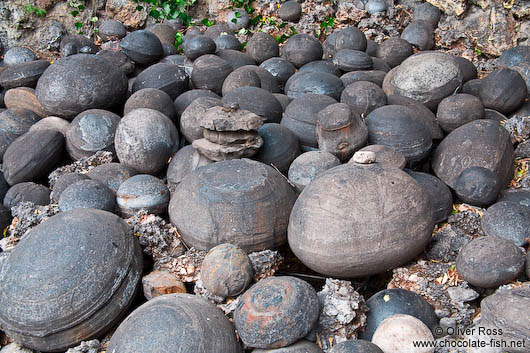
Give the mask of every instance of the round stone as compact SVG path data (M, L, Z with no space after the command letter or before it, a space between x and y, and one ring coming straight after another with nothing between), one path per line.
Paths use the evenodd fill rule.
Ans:
M4 330L17 341L30 348L41 351L63 351L82 342L106 333L127 310L134 297L142 269L142 256L140 248L128 225L117 216L105 211L90 209L77 209L57 214L33 228L17 245L2 268L0 321Z
M0 112L0 160L2 160L5 152L14 140L26 133L32 125L38 121L39 117L33 112L23 109L8 109Z
M499 197L497 201L510 201L518 203L527 207L530 207L530 190L526 189L518 189L508 188L501 191Z
M374 110L366 117L366 123L369 133L369 143L386 145L392 147L403 154L407 162L419 161L428 155L432 146L432 139L429 131L424 123L414 119L410 109L404 106L394 105L387 105Z
M366 320L367 325L364 331L360 334L360 338L373 341L373 335L384 320L397 314L402 314L414 317L422 322L432 331L438 324L438 319L432 306L420 295L414 292L398 288L393 288L380 291L375 294L366 301L366 304L369 309Z
M220 309L205 299L194 295L184 294L169 294L156 297L141 306L131 313L120 325L110 340L107 351L112 352L152 352L160 350L162 346L165 351L172 352L200 353L207 352L240 353L241 349L233 326Z
M223 22L217 22L217 23L211 26L207 27L204 33L204 35L214 39L216 38L223 33L233 34L234 32L228 25L227 23Z
M462 93L464 93L472 95L476 97L480 97L480 87L482 84L483 80L481 79L471 79L463 84L462 89Z
M362 81L366 81L371 82L381 87L385 76L386 76L386 72L377 70L368 70L364 71L357 71L349 72L345 74L340 77L343 82L345 87L355 82Z
M89 109L107 109L122 104L125 100L127 92L127 79L124 73L118 68L104 59L95 55L85 54L80 54L63 58L58 60L45 71L38 82L35 93L43 109L54 115L70 119L82 112Z
M191 79L194 88L210 90L219 95L222 93L222 86L224 81L233 69L230 63L215 55L207 54L208 55L203 55L194 61L192 70Z
M217 162L200 168L183 179L174 192L169 207L170 222L176 226L185 243L200 249L209 249L223 243L230 243L238 246L248 252L274 248L285 243L289 214L296 197L294 190L287 182L284 177L271 167L259 162L243 159Z
M0 201L4 201L3 200L9 188L9 185L8 185L2 172L0 172Z
M240 301L234 313L234 322L240 337L247 346L266 349L286 347L308 334L316 323L319 315L319 302L315 290L306 282L298 278L287 276L280 277L269 277L260 281L253 286L240 297Z
M347 49L341 49L334 55L333 59L333 63L344 72L358 71L363 70L371 70L373 67L373 62L370 56L363 51Z
M163 55L163 50L162 43L156 35L147 30L138 30L128 33L120 43L121 50L134 62L143 65L149 65L159 60Z
M188 59L192 61L203 55L208 54L214 54L217 48L215 41L211 38L204 36L196 36L186 41L184 48L184 53Z
M332 59L336 52L336 41L339 31L333 31L325 40L322 45L323 49L323 55L322 59L327 60Z
M279 57L279 48L278 44L274 38L270 34L263 32L257 32L250 38L245 48L246 51L250 57L260 64L269 59L275 57Z
M258 115L267 123L279 123L282 118L283 110L279 101L268 91L262 88L247 86L234 89L228 92L223 96L222 101L223 104L238 104L240 109L249 111Z
M476 66L469 60L463 57L457 56L455 58L460 67L461 70L463 74L463 78L464 82L477 78L478 72Z
M50 201L53 203L58 203L60 196L64 190L73 184L79 181L84 180L88 180L90 179L87 175L74 172L69 172L71 173L66 173L62 175L57 179L53 185L53 188L50 195Z
M365 9L369 14L373 15L377 13L384 13L387 9L387 5L385 1L386 0L368 0L366 4Z
M12 186L8 190L4 197L3 202L4 206L9 209L16 206L22 202L31 202L36 205L48 205L50 201L50 189L42 185L31 182L24 182Z
M10 89L5 93L4 100L5 106L9 109L25 109L33 112L42 118L48 116L48 114L42 107L38 101L33 88L25 87L19 87Z
M406 164L406 160L402 153L398 151L391 147L383 145L369 145L359 150L359 152L373 152L376 157L376 163L398 168L399 169L403 169ZM354 162L353 158L347 163L352 163Z
M489 169L476 166L464 170L458 177L456 181L455 190L456 194L462 201L473 205L482 207L490 205L494 203L501 188L497 175Z
M526 81L527 89L530 93L530 46L526 45L518 45L503 52L501 56L497 60L498 65L516 70L523 78Z
M376 345L368 341L359 339L353 339L349 340L336 344L327 352L332 353L383 353L383 351Z
M114 152L114 140L116 130L121 118L112 112L100 109L90 109L78 114L70 124L66 134L66 148L70 157L74 160L78 160L92 155L99 151L107 151Z
M114 193L104 184L95 180L80 180L70 185L61 193L58 201L59 209L63 212L80 208L97 209L112 212L116 212L116 199Z
M218 98L207 96L203 96L195 99L192 102L183 112L180 119L180 130L187 142L191 143L196 140L203 138L204 130L200 125L200 122L208 109L218 106L222 106L222 101Z
M299 141L297 136L285 126L275 123L266 123L257 130L263 140L263 144L257 154L253 158L267 165L272 165L277 168L282 173L286 174L291 164L300 153Z
M200 167L214 163L214 162L201 154L191 145L187 145L180 149L172 158L167 171L167 181L169 189L173 191L180 182L189 174Z
M522 246L528 242L528 234L530 234L530 212L527 207L518 203L510 201L502 201L496 203L489 207L483 215L481 222L482 229L486 235L503 238L511 241L518 246Z
M139 74L134 81L132 89L136 92L145 88L153 88L161 90L168 94L173 101L175 99L181 94L189 89L189 78L184 69L172 64L158 63L150 66Z
M262 88L272 93L279 93L280 91L278 80L269 72L265 69L254 65L246 65L241 68L254 71L260 79L261 83L261 88Z
M250 24L250 18L247 12L243 9L239 8L236 8L228 13L226 20L229 28L234 31L238 31L241 29L247 28Z
M50 64L47 60L36 60L6 67L4 70L0 71L0 85L6 89L9 89L19 87L35 87L38 83L44 72L49 68Z
M240 248L231 244L220 244L209 251L204 259L201 266L200 277L205 288L211 293L224 298L229 297L234 297L244 292L253 280L253 275L254 271L249 258L245 252Z
M485 107L498 111L504 114L508 114L518 109L523 103L528 94L526 84L523 78L517 71L507 68L502 68L495 70L482 80L479 92L480 98Z
M288 177L290 182L295 185L297 191L300 193L314 180L321 174L330 169L339 165L340 165L340 160L331 153L323 151L309 151L302 154L295 159L290 166L288 172Z
M44 130L52 130L57 131L66 136L67 131L71 123L67 120L52 116L50 116L40 120L34 124L30 127L29 131Z
M463 75L457 62L451 55L440 52L428 52L412 56L403 61L395 71L393 75L388 74L384 81L386 81L388 77L390 89L385 89L385 94L396 94L408 97L416 100L426 105L429 109L434 110L442 100L452 94L462 85L463 79Z
M405 40L416 47L421 50L429 50L433 48L434 44L434 33L432 25L430 22L419 20L414 20L404 29L401 35L401 39Z
M170 119L160 112L151 109L141 108L132 111L123 117L118 125L115 135L115 150L120 163L133 168L140 173L156 173L162 170L166 165L175 148L179 143L179 136L178 131Z
M127 34L126 29L122 22L116 20L110 19L104 19L98 27L98 34L104 41L108 41L113 40L124 38Z
M334 47L335 51L339 51L343 49L346 49L358 51L365 51L367 47L367 42L366 38L364 34L361 30L356 27L346 27L337 32L335 40Z
M346 86L340 97L340 102L348 104L351 108L353 112L363 117L365 117L375 109L387 105L387 99L385 94L379 86L371 82L365 81L358 81Z
M512 173L513 157L514 153L508 132L496 121L480 119L470 122L454 130L439 144L434 153L432 164L433 169L437 177L450 187L454 189L456 186L456 181L459 176L465 169L477 166L489 169L497 175L500 185L504 186L508 184L512 177Z
M164 23L155 23L147 29L156 36L160 41L162 45L166 44L174 48L175 39L176 35L176 31L170 24Z
M373 335L372 342L379 347L386 353L397 353L406 351L412 353L434 353L434 337L430 330L423 322L412 316L398 314L384 320ZM422 347L418 347L418 342L423 342L432 344L432 346Z
M224 81L222 88L222 95L225 96L229 92L237 88L242 87L248 86L261 88L261 81L259 77L255 71L246 66L237 69L231 72Z
M215 39L216 48L219 49L227 49L240 51L242 49L242 45L240 41L234 35L226 34L222 34Z
M284 21L297 23L300 19L302 12L302 8L298 1L294 0L289 0L291 1L284 2L280 7L278 11L278 16Z
M35 181L47 175L47 173L54 169L61 158L64 150L64 136L59 132L51 130L45 130L41 131L33 131L25 134L13 141L7 149L3 157L3 171L5 178L9 185L17 184L22 182Z
M442 129L447 133L448 133L461 126L471 121L484 118L485 114L484 107L480 99L472 95L466 94L455 94L443 99L438 106L436 117Z
M119 187L124 181L137 174L136 169L124 165L119 163L107 163L96 167L90 170L87 174L87 176L94 180L100 181L110 188L114 194L117 193Z
M389 38L380 44L376 54L376 57L383 60L392 68L396 67L401 64L404 60L413 54L413 48L411 44L407 41L403 39L399 38Z
M418 4L414 7L413 17L415 21L422 20L429 22L433 28L436 28L441 17L441 12L438 8L427 2Z
M324 353L315 343L305 340L301 340L286 347L278 348L274 349L256 349L252 350L252 353Z
M292 100L307 94L313 94L326 95L334 99L338 100L341 94L344 89L344 85L340 78L332 74L321 72L310 72L306 73L298 73L290 77L285 86L286 95Z
M459 274L471 285L484 288L494 288L507 283L515 279L524 269L525 259L523 254L519 247L509 240L493 236L486 236L474 239L465 245L460 251L456 260L456 267Z
M331 74L340 77L342 74L338 67L332 62L325 60L318 60L316 61L310 62L301 67L298 71L299 73L318 72L323 72Z
M318 143L316 135L316 126L318 119L318 113L323 109L329 105L337 103L336 100L326 95L314 94L305 94L293 100L286 109L281 122L282 125L290 129L299 139L302 149L305 147L311 147L315 148L318 147Z
M438 178L430 174L408 170L405 171L412 176L427 193L433 207L434 213L434 220L436 224L444 221L452 214L453 198L450 189Z
M131 177L121 183L116 194L117 198L117 203L123 217L131 217L137 212L143 209L147 210L151 214L165 214L169 201L169 190L163 181L151 175L143 174L139 174Z
M35 55L32 50L26 47L11 47L4 55L3 61L5 65L10 66L14 65L28 62L35 61L36 59Z
M283 87L289 78L296 73L296 68L288 61L282 58L277 57L273 57L266 60L261 63L259 67L260 67L266 70L273 76L277 79L278 83Z
M363 164L350 163L335 167L322 174L307 186L298 198L291 213L288 231L289 246L298 259L309 268L326 276L337 278L351 278L368 276L390 270L413 259L424 250L430 239L434 227L433 210L427 194L412 177L398 169L377 163ZM414 204L415 208L397 206ZM348 195L348 197L337 197L337 195Z
M87 54L96 54L99 49L90 39L82 35L75 34L73 35L67 35L62 37L60 44L60 48L61 56L65 57L73 55L80 53Z
M313 36L308 34L296 34L288 39L282 49L282 56L296 67L299 68L309 62L322 59L323 55L323 51L321 43Z
M177 120L177 113L171 97L164 91L154 88L144 88L133 93L126 102L124 108L124 115L126 115L135 109L142 108L157 110L165 115L175 123Z
M220 100L221 98L220 96L211 91L203 89L194 89L185 92L178 96L174 101L174 106L176 110L177 114L179 118L190 104L197 98L202 97L209 97L216 98Z

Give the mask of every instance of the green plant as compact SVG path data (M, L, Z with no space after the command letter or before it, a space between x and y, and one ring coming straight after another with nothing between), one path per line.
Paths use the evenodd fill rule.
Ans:
M249 15L253 14L255 10L253 6L252 7L253 0L232 0L233 7L238 8L244 9Z
M190 8L197 0L132 0L139 5L135 8L140 11L145 8L139 4L143 3L150 7L149 14L148 15L155 19L158 23L166 19L175 19L180 18L185 26L188 26L191 22L191 17L187 14Z
M333 28L333 27L335 23L335 19L333 17L329 17L323 21L320 25L320 27L316 30L315 35L315 37L320 38L324 34L325 34L327 28Z
M285 34L285 33L280 36L276 35L275 38L278 43L283 43L288 39L293 36L297 34L296 30L294 26L290 26L291 33Z
M40 17L44 17L47 13L48 12L44 9L37 6L35 6L31 4L28 4L24 6L24 10L28 13L30 14L34 14Z
M83 0L69 0L69 6L74 9L69 13L73 16L75 23L74 21L74 26L77 30L80 35L84 34L83 30L85 26L85 23L82 22L81 14L85 9L85 5ZM90 27L86 29L89 33L91 27L96 34L98 31L96 24L99 19L97 16L93 16L87 19L88 23L87 24Z

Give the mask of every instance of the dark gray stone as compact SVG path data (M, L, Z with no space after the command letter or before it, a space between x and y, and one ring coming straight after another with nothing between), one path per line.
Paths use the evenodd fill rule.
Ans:
M344 85L340 78L332 74L321 72L310 72L306 73L298 73L290 77L285 86L286 95L292 100L307 94L311 94L326 95L334 99L338 100L341 94L344 89Z
M527 91L530 92L530 46L519 45L509 49L503 52L501 56L497 60L498 65L516 70L523 78L526 82L527 87Z
M428 155L432 146L432 138L428 129L424 123L413 118L413 115L408 107L397 105L388 105L373 110L366 118L366 123L369 133L369 143L386 145L392 147L403 154L403 155L408 162L419 161Z
M297 136L285 126L275 123L266 123L257 130L263 140L263 144L259 151L253 158L267 165L274 165L278 170L284 174L286 174L291 164L300 153L299 141Z
M230 104L238 104L240 109L250 111L258 115L267 123L279 123L282 118L283 110L279 101L269 92L262 88L247 86L234 89L226 93L226 94L222 99L223 104L227 103Z
M260 79L261 83L261 88L262 88L272 93L279 93L280 89L278 81L270 72L263 68L253 65L246 65L241 68L254 71Z
M137 174L136 169L124 165L119 163L107 163L96 167L91 170L87 173L87 176L94 180L100 181L106 185L115 193L117 193L119 186L125 181L131 177Z
M161 90L168 94L173 101L175 99L181 94L189 89L189 78L184 69L181 68L176 65L161 63L157 63L147 68L138 75L134 81L132 89L133 89L133 93L145 88L153 88Z
M89 54L96 54L99 49L91 40L86 37L82 35L75 34L73 35L66 35L61 38L60 47L61 56L65 57L73 55L80 53Z
M358 150L364 152L371 152L375 153L376 157L376 163L382 164L402 169L406 166L406 160L402 153L393 148L389 146L381 145L370 145ZM347 163L352 163L354 162L353 158Z
M217 49L227 49L241 51L242 47L242 45L240 41L233 35L226 34L222 34L215 39L215 44Z
M270 34L263 32L257 32L249 39L245 49L248 54L258 65L262 63L268 59L279 56L279 48L278 44L274 38Z
M363 51L347 49L342 49L337 52L333 58L333 63L344 72L358 71L363 70L371 70L373 67L373 62L371 57Z
M58 203L60 196L64 190L73 184L77 182L82 180L86 180L91 179L87 175L74 172L66 173L60 176L55 182L53 186L53 190L51 191L50 198L51 203Z
M321 174L330 169L339 165L340 165L340 160L331 153L323 151L308 151L297 157L291 164L288 170L288 177L290 182L295 186L296 190L300 193L314 180Z
M365 330L359 334L359 338L366 340L371 340L373 335L377 328L385 319L397 314L401 314L410 315L422 321L428 328L432 330L438 325L438 319L435 314L433 307L421 296L414 292L398 288L381 290L375 294L366 301L366 304L369 309L366 320L367 324Z
M72 121L66 133L66 148L70 157L74 160L78 160L82 158L88 157L94 154L98 151L109 151L114 153L114 140L116 130L121 118L112 112L100 109L90 109L78 114Z
M366 38L364 34L361 30L356 27L346 27L337 32L334 45L335 52L345 49L360 51L365 51L367 47L367 42Z
M3 200L9 188L9 185L5 179L3 172L0 172L0 200Z
M124 108L124 116L135 109L142 108L157 110L168 117L174 122L178 122L176 109L170 96L164 91L154 88L144 88L133 93L126 102Z
M438 8L427 2L419 4L417 4L414 8L413 16L414 20L422 20L427 21L431 24L433 28L436 28L441 17L441 12Z
M408 41L408 42L421 50L429 50L433 48L434 44L434 33L432 25L430 22L419 20L414 20L404 29L401 35L401 39Z
M127 92L127 79L123 71L104 59L95 55L85 54L79 54L58 60L44 72L37 85L35 93L43 109L54 115L70 119L83 111L90 109L106 109L122 104L125 100Z
M161 180L151 175L143 174L137 174L126 180L120 185L116 194L117 199L117 203L123 217L130 217L142 209L146 210L151 214L165 214L170 198L168 187Z
M486 235L500 237L511 241L518 246L522 246L528 242L528 234L530 234L530 212L528 207L512 201L502 201L496 203L489 207L482 217L481 224L483 230Z
M248 13L243 9L239 8L235 8L227 14L226 20L229 28L233 31L238 31L244 28L248 28L250 24L250 18Z
M19 203L29 201L36 205L48 205L50 201L50 189L42 185L31 182L22 182L24 183L17 184L9 188L3 200L4 206L9 209L18 205Z
M383 60L392 68L393 68L399 65L407 58L413 54L413 48L411 44L405 40L400 38L389 38L382 42L377 50L376 57Z
M406 170L406 172L414 178L427 193L433 207L435 223L439 223L444 221L451 215L453 203L453 198L450 189L438 178L432 175L425 173Z
M266 70L273 76L276 78L280 86L283 87L289 78L296 73L296 68L288 61L282 58L277 57L273 57L266 60L261 63L259 67L260 67Z
M9 146L15 139L29 131L30 127L38 121L39 121L39 117L34 113L28 110L22 109L8 109L0 112L0 160L2 160L5 152Z
M457 56L455 58L463 74L463 81L466 82L470 80L475 79L477 78L478 72L476 66L469 60L463 57Z
M213 39L206 36L196 36L186 41L186 43L184 46L184 53L188 59L192 61L203 55L208 54L214 54L217 48L215 41Z
M269 277L257 283L241 296L240 301L234 313L234 323L243 342L250 347L263 348L268 349L285 347L297 341L309 333L317 322L320 310L318 298L314 289L306 282L295 277L284 276L280 277Z
M456 260L456 267L459 274L471 285L484 288L494 288L507 283L515 279L524 269L525 259L523 254L519 247L509 240L493 236L487 236L474 239L462 248Z
M340 77L342 74L338 67L332 62L327 60L318 60L316 61L310 62L302 66L298 71L299 73L318 72L323 72L331 74Z
M207 54L200 57L194 61L192 70L191 79L194 88L199 89L208 89L219 95L222 93L222 85L227 76L233 71L233 69L229 62L216 55Z
M248 54L248 44L247 47L247 52L243 54L240 50L222 49L217 50L216 55L224 60L229 63L233 70L243 66L250 65L257 65L256 61Z
M9 185L17 184L22 182L35 181L43 177L54 168L62 156L64 149L64 136L59 132L51 130L43 130L41 131L32 131L25 134L13 141L7 149L3 157L3 170L4 176Z
M135 67L131 61L125 54L120 51L112 50L100 50L96 55L103 58L119 68L127 75L133 74Z
M208 109L218 106L222 106L221 99L207 95L204 95L196 98L189 104L182 114L180 120L180 131L185 139L190 143L196 140L203 138L203 129L200 124L201 120Z
M248 86L261 88L261 81L259 77L255 71L246 66L237 69L231 72L226 78L223 83L222 90L222 95L225 96L229 92L237 88Z
M184 92L180 95L174 100L174 104L177 114L179 118L186 109L196 98L203 97L210 97L214 98L221 99L221 97L215 93L209 90L201 89L195 89Z
M304 339L286 347L279 348L273 349L256 349L252 350L252 353L324 353L315 343L308 341Z
M300 4L296 0L292 0L286 2L281 5L278 11L278 16L284 21L297 23L300 19L302 13L302 9Z
M463 93L472 95L476 97L480 97L480 87L483 81L484 80L478 79L471 79L463 84L461 92Z
M217 23L209 27L204 31L204 35L214 39L216 38L223 33L233 34L235 32L226 24L228 23L221 22L217 22Z
M501 113L491 109L485 109L484 119L488 119L498 121L496 122L500 122L508 120L508 118L504 115Z
M108 212L90 209L77 209L55 215L31 230L11 253L9 259L3 266L0 296L0 320L2 327L13 339L27 347L41 351L64 351L69 347L77 345L82 341L103 335L124 315L134 297L142 269L142 254L136 239L128 225L118 217Z
M59 209L63 212L75 209L82 208L97 209L112 212L116 212L116 199L114 194L111 189L101 182L94 180L80 180L70 185L61 193L58 201Z
M363 117L365 117L375 109L387 105L387 97L381 88L374 83L366 81L359 81L349 84L343 91L340 97L340 102L348 104L351 108L353 112Z
M184 294L169 294L154 298L133 311L120 325L110 340L107 350L111 352L148 352L163 349L169 352L179 352L193 353L208 352L241 353L242 351L237 339L234 327L221 310L205 299L194 295Z
M309 62L319 60L323 57L323 51L321 43L313 36L308 34L296 34L288 39L282 48L282 57L291 62L295 67L299 68L308 63Z
M362 81L368 81L376 84L381 88L385 75L386 77L386 72L377 70L367 70L365 71L357 71L349 72L345 74L340 77L345 87L355 82Z
M515 111L524 103L524 99L527 97L528 93L525 81L517 71L505 68L495 70L482 80L479 92L480 98L485 107L496 110L504 114L508 114Z
M438 106L436 117L442 129L447 133L448 133L461 126L471 121L484 118L485 114L484 107L480 99L472 95L466 94L455 94L443 99Z
M515 202L530 208L530 190L526 189L516 189L508 188L501 191L499 195L498 202L505 201L510 201Z
M455 190L456 194L462 201L473 205L482 207L490 205L494 203L501 188L497 175L489 169L476 166L465 169L458 177L456 181Z
M163 50L162 43L156 35L147 30L137 30L129 33L120 43L121 50L134 62L143 65L148 65L153 63L163 57Z
M98 34L104 41L108 41L113 40L124 38L127 34L126 29L122 22L116 20L110 19L104 19L98 27Z
M151 109L141 108L132 111L123 117L118 125L115 135L115 146L116 154L121 163L125 165L133 168L140 173L156 173L162 170L166 165L175 148L179 143L179 136L178 131L170 119L160 112Z
M43 74L50 64L47 60L36 60L34 61L11 65L0 72L0 86L1 86L7 89L19 87L35 87Z

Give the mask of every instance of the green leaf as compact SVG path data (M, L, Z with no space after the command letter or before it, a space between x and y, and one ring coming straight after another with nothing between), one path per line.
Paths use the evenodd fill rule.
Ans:
M235 24L237 24L237 18L234 18L230 21L233 22Z
M80 5L77 6L77 9L80 11L82 11L86 8L84 6L80 4Z
M94 23L98 21L100 19L96 16L94 16L90 18L90 22Z
M138 11L142 11L143 9L143 7L139 5L136 7L137 12Z
M240 18L241 17L241 13L238 11L237 10L234 14L236 18Z
M84 25L80 22L75 22L74 25L77 29L81 29L83 26Z
M151 11L149 13L150 16L156 19L160 18L161 14L158 10L154 9L151 9Z
M79 11L75 10L73 10L72 12L71 10L71 14L74 18L75 17L79 15Z

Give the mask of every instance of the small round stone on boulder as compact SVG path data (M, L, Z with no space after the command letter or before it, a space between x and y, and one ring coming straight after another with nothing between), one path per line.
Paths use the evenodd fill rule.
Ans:
M480 99L470 94L455 94L443 99L438 106L436 116L440 126L447 133L448 133L461 126L471 121L485 118L485 112L484 107Z
M323 151L308 151L297 157L292 163L289 169L288 174L289 181L294 184L299 193L303 191L305 187L318 177L318 175L336 166L340 165L340 160L331 153Z

